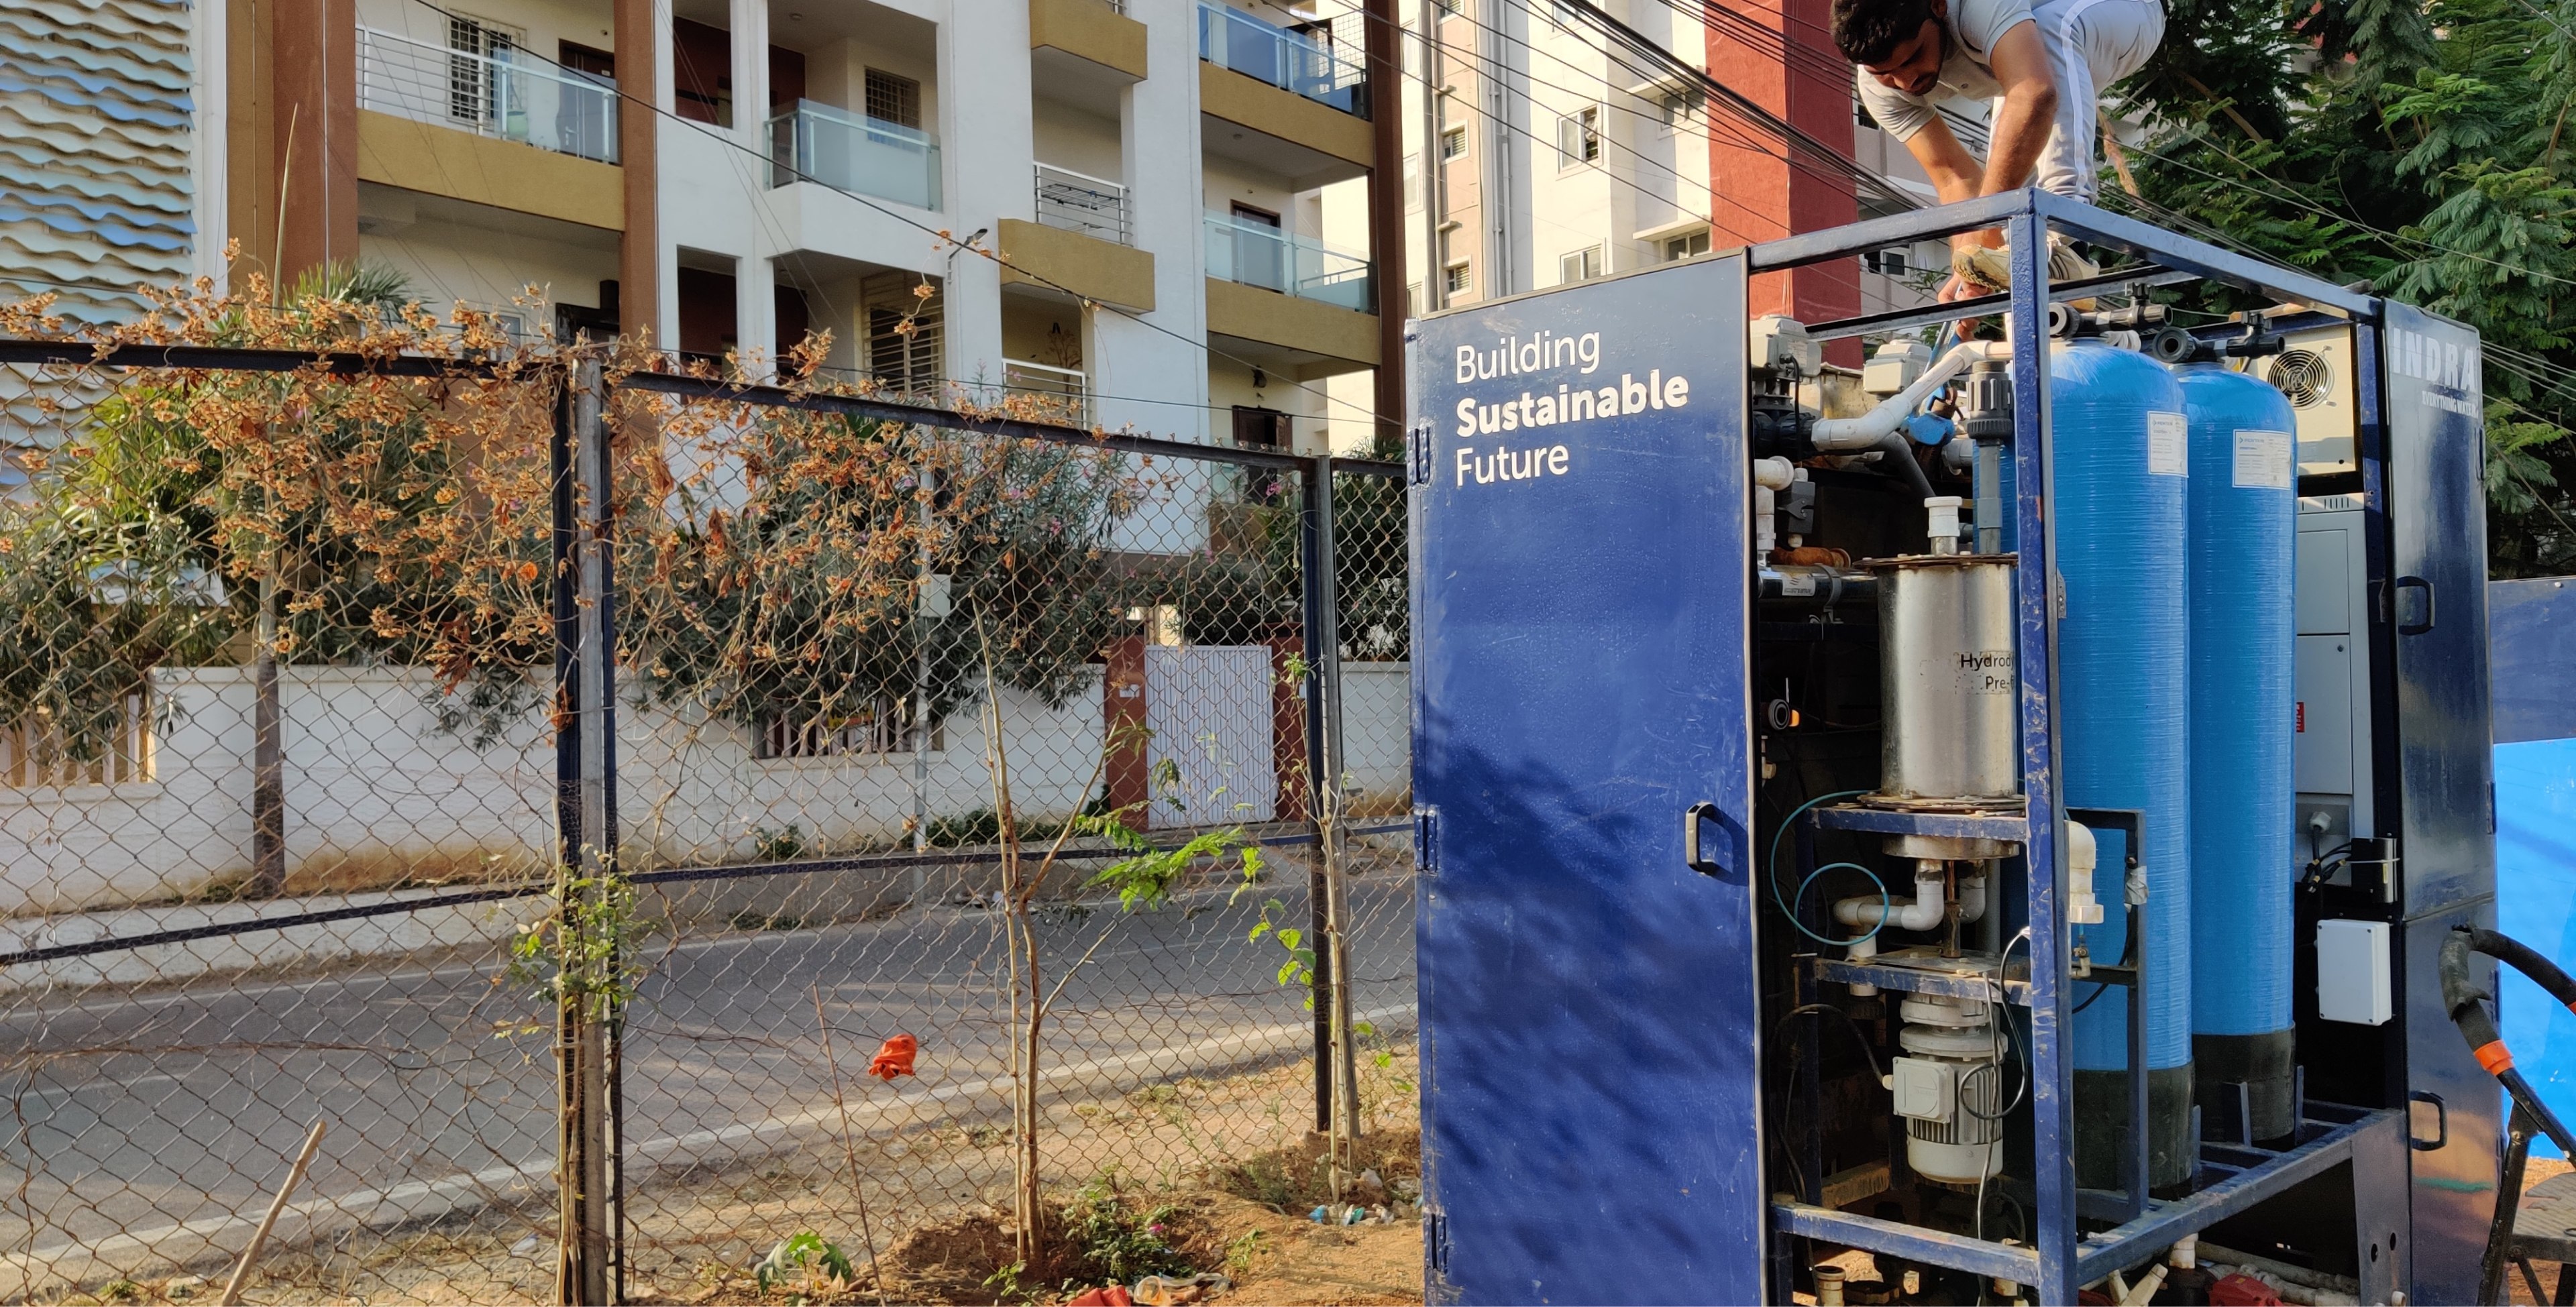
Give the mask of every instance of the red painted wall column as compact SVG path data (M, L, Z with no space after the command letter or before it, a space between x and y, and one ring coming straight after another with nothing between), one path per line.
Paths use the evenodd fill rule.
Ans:
M1106 648L1104 686L1107 802L1122 823L1139 832L1147 828L1151 798L1146 737L1145 640L1140 635L1113 640Z
M1850 66L1834 48L1829 35L1829 0L1706 0L1739 17L1708 25L1707 64L1710 75L1849 159L1854 149L1853 80ZM1851 223L1858 219L1857 195L1850 179L1762 128L1723 121L1723 109L1710 107L1713 246L1759 242ZM1853 315L1861 308L1857 264L1849 259L1756 277L1750 290L1752 314L1781 313L1808 323ZM1743 137L1759 149L1735 143L1730 137Z

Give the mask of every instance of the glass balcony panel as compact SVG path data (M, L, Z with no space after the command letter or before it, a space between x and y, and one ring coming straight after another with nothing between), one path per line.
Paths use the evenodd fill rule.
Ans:
M505 49L491 55L455 50L385 31L359 28L359 99L362 107L417 121L438 124L601 162L618 163L619 104L613 79L560 68L521 51Z
M1373 311L1373 270L1369 259L1280 229L1215 213L1205 214L1205 234L1208 276L1256 286L1360 312Z
M1353 115L1365 115L1366 68L1360 60L1306 36L1271 24L1249 13L1212 0L1199 3L1201 59Z
M808 179L832 188L936 211L941 203L940 146L924 131L807 100L798 100L793 108L770 119L773 187Z

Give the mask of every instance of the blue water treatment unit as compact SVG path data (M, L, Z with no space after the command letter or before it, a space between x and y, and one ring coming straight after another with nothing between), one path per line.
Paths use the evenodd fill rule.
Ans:
M2054 421L2057 558L2065 589L2065 612L2057 628L2066 802L2075 807L2136 810L2144 814L2148 982L2146 998L2151 1184L2172 1186L2190 1174L2192 956L2190 808L2187 763L2186 495L2189 468L2183 395L2167 367L2138 351L2083 338L2052 350L2050 379ZM2120 1184L2117 1159L2128 1143L2128 1020L2123 1003L2090 1000L2075 1019L2076 1105L2086 1128L2078 1134L2078 1182L2107 1190ZM2092 959L2115 963L2127 954L2126 916L2116 912L2078 933ZM2121 834L2103 835L2102 864L2122 867L2129 852Z
M2281 390L2215 359L2183 364L2176 375L2189 425L2188 540L2191 1024L2197 1100L2216 1138L2277 1141L2295 1127L2293 1002L2294 829L2293 744L2300 716L2294 695L2295 607L2280 600L2295 583L2295 413Z
M2484 635L2483 445L2476 336L2453 322L2029 190L1471 306L1409 327L1413 755L1426 1291L1431 1302L1774 1302L1896 1292L1904 1301L2069 1301L2117 1273L2194 1301L2210 1287L2202 1233L2300 1268L2313 1290L2369 1301L2466 1302L2475 1292L2503 1125L2496 1091L2443 1012L2431 962L2453 925L2493 923L2494 870ZM1806 323L1750 312L1755 277L1993 228L2018 266L2009 298ZM2190 278L2215 279L2274 309L2185 330L2157 302ZM2040 289L2052 232L2122 259L2140 280Z

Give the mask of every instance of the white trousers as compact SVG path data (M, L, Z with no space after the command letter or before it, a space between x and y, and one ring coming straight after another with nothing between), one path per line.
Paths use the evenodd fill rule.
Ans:
M2160 43L2166 20L2161 0L2042 0L2033 10L2059 91L2055 119L2036 167L2036 185L2053 193L2091 203L2096 195L2096 138L2099 90L2141 69Z

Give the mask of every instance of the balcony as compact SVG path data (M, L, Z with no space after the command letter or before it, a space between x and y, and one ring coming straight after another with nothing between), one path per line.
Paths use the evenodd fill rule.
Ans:
M1126 188L1118 183L1041 163L1035 165L1035 213L1040 224L1123 245L1133 244L1131 218Z
M1328 45L1264 21L1247 12L1210 0L1199 0L1200 53L1202 60L1346 113L1367 116L1367 69L1359 59L1341 54Z
M1269 226L1211 212L1205 215L1207 274L1210 278L1259 287L1357 312L1373 312L1372 264L1365 256L1329 248L1322 243Z
M602 163L619 162L619 105L612 80L562 69L509 49L489 56L447 49L381 30L362 27L358 31L358 94L361 107L418 122L431 123Z
M940 147L930 133L807 100L799 100L793 108L770 119L773 188L809 180L837 189L934 211L942 205Z
M1087 375L1083 370L1016 360L1005 360L1005 387L1015 396L1026 396L1031 416L1039 420L1086 428L1093 425Z

